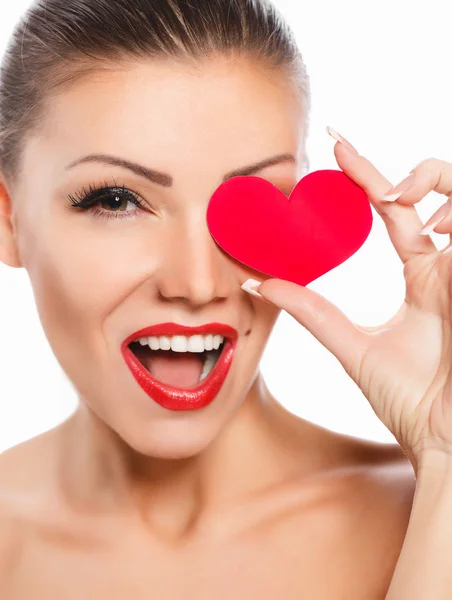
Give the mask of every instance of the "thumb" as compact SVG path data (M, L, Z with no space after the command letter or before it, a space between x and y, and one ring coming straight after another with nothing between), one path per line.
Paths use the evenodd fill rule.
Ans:
M359 366L368 344L368 335L356 327L340 309L316 292L305 287L288 281L276 279L268 279L261 284L257 291L266 300L287 312L303 326L328 350L337 358L349 375L359 372Z

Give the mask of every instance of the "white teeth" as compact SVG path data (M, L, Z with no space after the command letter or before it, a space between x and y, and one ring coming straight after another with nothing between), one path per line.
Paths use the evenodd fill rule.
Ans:
M146 339L148 342L148 344L152 351L153 350L158 350L160 349L160 345L159 338L157 337L150 337L146 338L143 339Z
M224 341L224 336L209 334L204 336L198 335L188 337L184 336L152 336L136 340L143 346L148 345L151 350L172 350L175 352L187 352L200 353L207 351L218 350L221 345Z
M201 374L200 381L201 381L207 377L213 369L216 363L217 359L214 352L210 353L210 351L205 361L203 369Z
M203 336L199 335L195 336L193 336L188 339L187 351L191 352L201 353L205 351L205 346Z
M188 351L188 343L187 339L183 336L175 336L171 338L171 350L175 352L182 352L184 353Z
M213 346L215 350L219 349L220 346L223 340L222 336L218 335L215 335L213 338Z
M208 351L213 350L213 336L212 334L208 334L210 335L205 336L204 342L205 350L207 350Z
M159 346L161 350L170 350L171 348L171 339L170 337L162 336L159 339Z

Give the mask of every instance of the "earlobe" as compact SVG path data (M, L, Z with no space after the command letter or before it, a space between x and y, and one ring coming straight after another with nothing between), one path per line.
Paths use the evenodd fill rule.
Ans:
M16 233L12 223L12 200L9 194L7 187L4 182L2 175L0 173L0 261L5 264L14 268L21 268L22 264L20 259L16 237Z

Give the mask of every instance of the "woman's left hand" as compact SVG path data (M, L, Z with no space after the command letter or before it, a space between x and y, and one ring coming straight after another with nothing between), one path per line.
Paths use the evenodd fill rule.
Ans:
M257 289L264 299L285 310L314 335L339 361L347 373L360 388L377 415L393 434L416 470L419 458L428 450L437 450L452 456L452 258L451 237L447 247L439 252L429 235L419 235L423 225L414 205L432 190L447 196L449 200L428 220L427 225L448 214L433 230L438 233L452 234L452 164L438 159L427 159L413 169L414 179L411 187L394 202L383 201L383 197L392 191L391 183L364 157L350 151L339 141L334 150L339 167L366 192L372 205L383 220L395 249L403 263L406 292L404 302L396 314L387 322L377 327L363 327L352 322L336 306L314 291L290 282L269 278Z

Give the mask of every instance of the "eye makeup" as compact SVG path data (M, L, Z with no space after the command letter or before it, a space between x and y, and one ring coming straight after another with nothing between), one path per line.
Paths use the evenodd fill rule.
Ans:
M84 187L73 195L69 194L67 197L74 209L88 213L95 218L111 220L112 219L126 219L135 218L137 212L152 212L146 205L139 194L131 190L126 189L125 185L118 186L115 181L114 186L108 186L107 182L102 185L90 184L87 189ZM137 208L133 210L127 210L128 205L133 205Z

